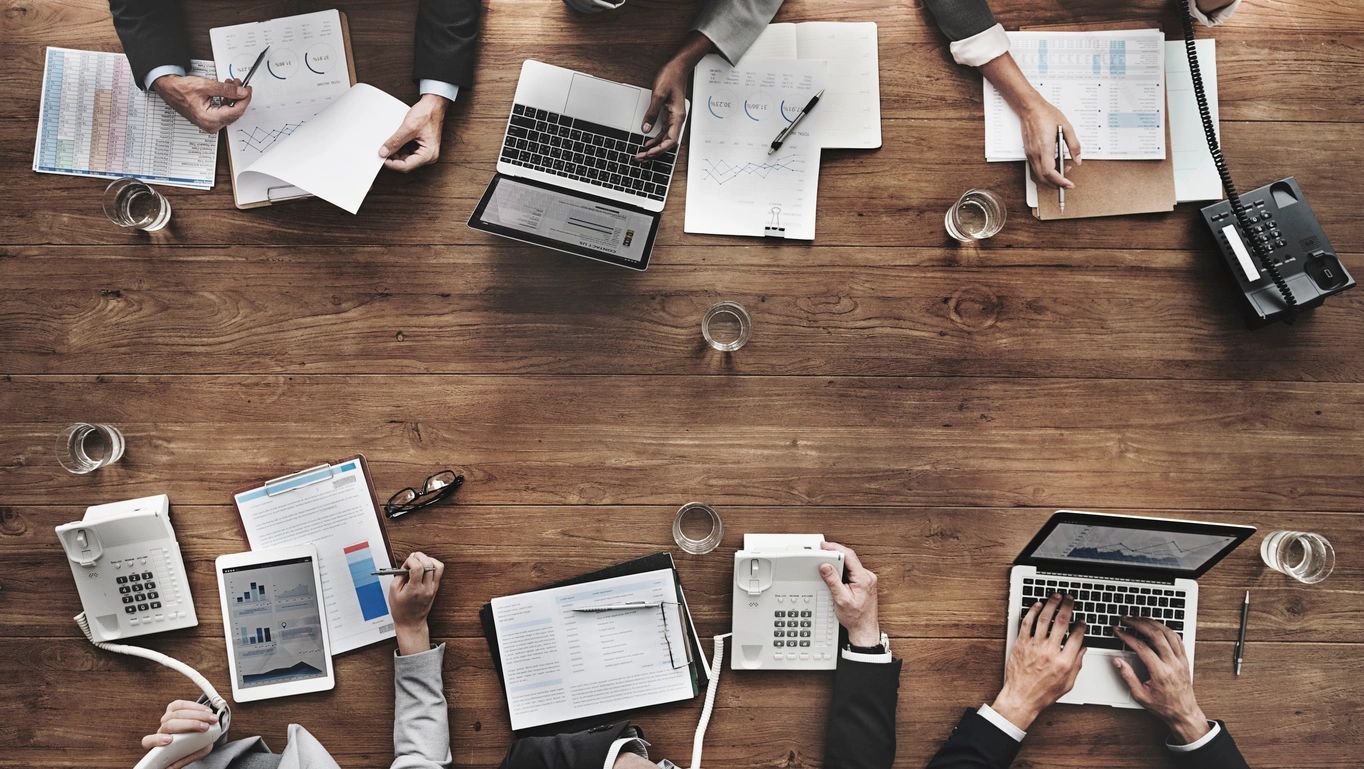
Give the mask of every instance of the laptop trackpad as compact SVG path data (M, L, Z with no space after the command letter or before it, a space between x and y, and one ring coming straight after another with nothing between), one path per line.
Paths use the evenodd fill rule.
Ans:
M627 131L638 132L639 126L633 124L642 93L640 89L574 72L569 90L565 111L567 115Z
M1091 649L1087 653L1080 673L1072 690L1058 701L1069 704L1097 704L1128 708L1141 708L1131 696L1130 692L1111 661L1116 653ZM1135 655L1125 654L1124 658L1135 663ZM1144 675L1145 670L1139 672Z

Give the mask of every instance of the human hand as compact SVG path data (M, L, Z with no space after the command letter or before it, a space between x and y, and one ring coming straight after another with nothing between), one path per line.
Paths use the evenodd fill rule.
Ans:
M202 733L218 722L218 716L205 704L182 700L177 700L169 703L162 717L158 731L142 738L141 745L145 751L171 744L173 735L185 733ZM208 755L213 750L211 745L172 764L168 769L180 769Z
M1065 142L1069 150L1070 162L1077 166L1081 164L1081 147L1079 139L1070 123L1063 113L1038 94L1026 104L1019 114L1026 157L1032 170L1034 179L1046 186L1072 188L1076 185L1058 171L1056 151L1058 125L1064 129Z
M1121 619L1132 631L1115 628L1115 634L1135 652L1147 669L1150 680L1142 682L1129 662L1121 657L1113 657L1113 663L1137 702L1165 722L1175 737L1187 745L1194 742L1209 731L1208 720L1196 700L1190 668L1182 640L1175 632L1162 623L1150 619L1125 617Z
M862 647L872 647L881 643L878 617L877 576L863 566L857 554L851 549L839 544L825 541L821 545L822 549L842 553L844 557L845 572L848 579L847 583L842 582L836 568L829 564L822 564L818 570L831 592L836 616L840 624L847 630L849 644Z
M378 153L384 160L385 168L406 173L422 166L436 162L439 156L444 119L449 100L436 94L425 94L410 108L398 130L379 148Z
M253 89L241 86L241 81L236 79L221 81L195 76L164 75L155 80L152 87L166 103L205 132L213 133L238 119L248 107Z
M445 568L443 563L420 552L412 552L403 564L403 568L408 569L408 575L393 578L388 591L389 608L394 619L400 655L414 654L426 651L430 648L428 618Z
M613 765L613 769L658 769L658 765L641 756L623 749L618 755Z
M1054 593L1046 602L1036 601L1023 616L1020 630L1006 664L1004 685L991 707L1020 729L1026 730L1042 711L1072 689L1083 664L1085 624L1081 622L1071 628L1074 598ZM1065 638L1068 628L1071 636Z
M655 79L650 103L640 130L646 135L662 117L666 121L657 136L648 139L634 159L642 161L659 157L677 146L686 120L686 106L687 78L692 66L675 57L660 70ZM661 115L665 110L667 115Z

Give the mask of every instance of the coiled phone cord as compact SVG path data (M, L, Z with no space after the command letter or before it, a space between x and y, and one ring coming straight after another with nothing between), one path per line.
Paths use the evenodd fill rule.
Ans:
M1191 8L1195 0L1183 0L1182 17L1185 47L1195 96L1209 150L1233 211L1250 247L1272 280L1285 302L1290 315L1296 310L1297 302L1276 264L1264 251L1259 241L1251 236L1251 225L1225 162L1209 107L1199 65L1194 34L1194 19Z
M711 666L711 675L708 685L702 712L694 735L693 748L690 769L701 769L701 761L704 737L711 717L718 687L724 656L725 639L732 637L732 632L713 637L714 651Z
M152 661L176 671L187 677L198 686L205 695L214 711L219 714L219 722L225 733L230 725L230 709L225 699L220 695L209 681L196 670L182 662L159 652L141 647L95 641L86 616L83 612L74 618L79 627L90 642L97 647L110 652L138 657Z

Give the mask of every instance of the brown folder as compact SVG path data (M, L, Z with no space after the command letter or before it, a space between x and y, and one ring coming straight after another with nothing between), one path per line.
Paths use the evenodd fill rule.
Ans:
M1067 190L1065 212L1060 211L1057 190L1038 184L1038 206L1032 209L1034 216L1043 221L1172 211L1177 201L1173 161L1171 152L1168 102L1165 122L1167 157L1162 160L1089 160L1078 166L1066 165L1066 176L1076 184L1075 189ZM1042 25L1021 28L1032 31L1082 31L1144 29L1151 25L1137 23L1081 23L1075 24ZM1025 163L1025 173L1031 175L1031 171Z

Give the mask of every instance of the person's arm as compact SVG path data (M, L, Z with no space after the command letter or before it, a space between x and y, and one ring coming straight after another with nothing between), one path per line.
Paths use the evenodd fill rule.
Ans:
M394 578L388 590L390 610L394 619L397 645L394 663L395 704L394 715L394 758L390 769L448 769L453 763L450 747L447 703L444 695L442 669L444 645L432 647L427 619L438 590L444 567L443 563L420 552L414 552L403 562L409 576Z
M840 653L834 681L832 701L826 727L824 766L828 769L880 769L893 765L896 751L896 715L901 660L894 659L879 626L876 575L864 566L853 550L837 543L823 542L823 549L843 553L847 582L840 580L837 570L827 564L820 566L820 574L830 591L836 616L846 633L847 645Z
M1234 13L1241 3L1241 0L1196 0L1192 15L1198 21L1207 26L1216 26L1222 24Z
M608 766L608 757L614 767L629 767L639 755L632 750L635 739L642 741L642 732L628 723L606 725L577 733L519 738L513 742L500 765L500 769L591 769Z
M1153 620L1129 617L1122 620L1132 631L1115 628L1115 632L1136 654L1148 671L1149 680L1141 681L1132 666L1121 657L1113 657L1113 663L1137 702L1162 721L1171 730L1166 744L1176 765L1184 769L1249 769L1223 724L1208 719L1197 702L1192 683L1192 675L1182 639L1164 624Z
M143 737L140 744L145 751L171 744L174 735L184 733L202 733L218 722L218 716L206 703L177 700L169 703L163 715L157 732ZM181 769L209 755L217 745L223 744L226 739L226 731L216 742L172 764L168 769Z
M1083 622L1072 625L1073 599L1057 594L1043 602L1035 602L1024 615L1013 648L1006 663L1004 685L992 703L966 713L947 741L928 765L927 769L1006 769L1015 757L1028 728L1042 712L1072 688L1084 659L1083 637L1087 627Z
M782 0L710 0L701 11L693 25L691 31L700 33L713 42L716 51L732 64L739 60L772 20L782 5Z

